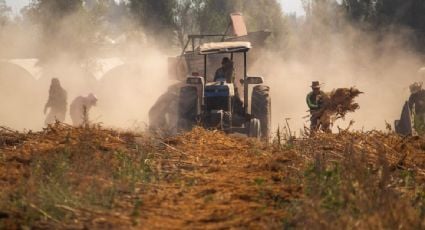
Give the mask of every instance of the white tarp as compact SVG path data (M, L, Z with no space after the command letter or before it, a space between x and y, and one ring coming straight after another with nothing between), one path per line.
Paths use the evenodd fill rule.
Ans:
M218 42L216 43L208 43L202 44L199 48L200 55L201 54L218 53L231 52L246 51L252 48L250 42Z
M41 68L38 66L37 65L38 59L11 59L7 60L1 60L3 61L11 63L17 65L21 67L30 73L35 79L39 79L41 76L41 72L42 74Z
M41 77L42 73L42 69L38 66L37 65L38 59L0 59L0 61L3 61L11 63L21 67L27 71L36 79L42 78ZM96 79L101 79L104 75L105 74L112 69L125 63L124 62L121 58L104 58L102 59L97 59L96 61L98 65L98 67L94 73L93 74Z

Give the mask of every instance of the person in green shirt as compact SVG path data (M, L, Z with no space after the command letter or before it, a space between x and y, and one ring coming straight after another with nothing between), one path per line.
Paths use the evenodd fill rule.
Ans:
M331 132L330 127L330 122L326 115L323 110L323 103L325 98L327 98L327 95L320 89L320 85L319 81L313 81L311 86L312 90L312 92L311 92L307 95L306 100L311 115L310 120L310 130L311 134L313 134L319 130L320 129L321 129L325 132ZM322 118L322 120L327 120L325 121L321 121Z

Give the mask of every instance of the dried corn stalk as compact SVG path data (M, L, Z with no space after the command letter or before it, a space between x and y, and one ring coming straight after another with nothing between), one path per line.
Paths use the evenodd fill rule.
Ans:
M320 115L319 114L321 123L325 123L331 121L332 123L338 119L344 118L348 112L353 112L360 108L359 104L355 103L354 99L363 93L357 89L353 87L349 88L338 88L327 94L329 96L323 99L323 108L319 111Z

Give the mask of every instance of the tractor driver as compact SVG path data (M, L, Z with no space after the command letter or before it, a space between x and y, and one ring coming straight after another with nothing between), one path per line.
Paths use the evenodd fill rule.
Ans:
M214 81L221 81L225 80L228 83L233 83L234 81L235 76L234 75L234 66L233 61L228 58L229 57L224 57L222 60L222 66L216 70L214 78Z

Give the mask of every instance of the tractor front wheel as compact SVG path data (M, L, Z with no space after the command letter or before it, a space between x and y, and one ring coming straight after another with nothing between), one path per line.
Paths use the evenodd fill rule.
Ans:
M257 85L253 89L251 100L251 112L252 116L260 121L261 125L261 138L268 140L270 136L271 130L271 98L269 93L270 87L262 85Z
M252 118L249 123L248 128L248 136L253 138L260 139L261 137L261 124L260 120L256 118Z

